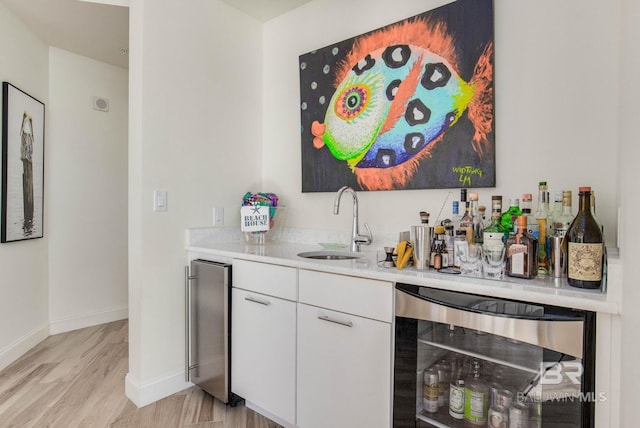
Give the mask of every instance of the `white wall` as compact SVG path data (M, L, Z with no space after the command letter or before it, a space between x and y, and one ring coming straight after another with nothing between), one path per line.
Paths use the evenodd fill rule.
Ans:
M143 405L184 386L184 302L185 228L211 224L213 206L239 207L242 196L247 190L259 188L261 174L262 60L260 23L217 0L191 0L187 8L182 1L132 0L130 10L130 97L129 172L129 248L130 364L126 382L127 394L136 404ZM168 190L168 211L160 214L152 211L153 189ZM227 218L235 216L230 207L226 212Z
M625 267L624 272L622 296L623 307L621 330L622 343L621 350L621 391L620 395L623 399L621 410L621 427L629 427L637 425L636 397L638 381L640 377L640 366L637 359L640 354L640 343L637 339L640 328L640 312L637 307L640 302L640 272L635 267L640 259L640 252L637 214L640 210L640 200L637 196L637 162L640 157L640 140L638 136L637 123L640 116L640 86L637 78L640 74L640 48L637 42L640 38L640 29L637 24L640 20L640 3L635 0L623 0L622 41L622 66L620 76L620 116L619 191L622 196L620 248L622 262Z
M193 1L187 9L176 1L131 0L131 18L129 219L130 233L130 369L127 379L127 394L139 405L181 388L182 352L182 296L183 230L188 227L211 224L211 207L225 206L227 225L238 225L238 217L228 214L237 208L240 195L247 190L276 191L290 208L287 226L347 231L349 210L339 216L331 216L333 193L301 194L300 169L298 55L427 10L446 2L433 0L367 1L315 0L261 26L217 1ZM609 245L616 245L618 207L623 199L619 182L633 183L633 162L618 150L627 150L635 134L632 129L638 108L632 104L637 97L619 98L638 72L637 59L623 59L621 44L634 51L637 30L632 25L638 14L631 0L581 0L522 2L495 1L497 187L478 192L485 204L495 192L507 197L536 192L537 181L548 180L552 192L582 185L593 185L598 197L598 214L607 231ZM404 230L416 222L418 210L438 211L448 190L417 190L390 192L361 192L361 218L371 224L374 234ZM152 189L169 190L169 213L151 213ZM632 226L631 210L622 204L623 225ZM622 16L622 8L633 9L635 19ZM625 276L625 292L637 300ZM631 379L623 385L623 393L632 391ZM619 129L622 118L628 119L627 128ZM632 332L637 319L624 326ZM626 34L621 38L620 27L625 22ZM257 45L263 38L263 52Z
M17 242L0 244L0 370L48 335L48 297L47 284L48 228L48 214L49 190L45 184L44 213L43 231L44 238ZM43 102L47 109L48 99L48 48L0 3L0 81L7 81ZM45 182L46 184L48 171L48 136L45 134ZM48 111L45 109L45 129L48 128Z
M49 294L49 314L52 334L120 319L127 317L127 186L128 70L117 67L52 47L49 56L50 100L48 114L50 139L47 150L49 159L49 179L47 186L52 197L49 201ZM109 99L109 112L104 112L92 109L94 95Z
M490 207L491 194L502 194L505 205L510 198L531 192L536 200L538 181L547 180L552 193L566 188L574 190L574 212L577 212L577 187L590 184L596 192L598 216L604 222L609 245L615 245L617 221L616 178L617 156L618 92L620 65L620 1L582 0L520 2L507 0L495 0L495 29L496 187L478 190L481 203ZM305 53L448 3L441 0L361 1L315 0L266 23L264 30L264 188L278 193L289 205L287 225L291 227L310 227L333 230L349 230L350 209L338 216L331 215L334 193L301 194L299 87L298 55ZM449 190L411 190L406 191L360 192L360 218L370 224L373 233L396 233L419 221L418 212L425 209L436 216ZM450 201L443 214L451 213ZM456 188L451 198L460 199Z

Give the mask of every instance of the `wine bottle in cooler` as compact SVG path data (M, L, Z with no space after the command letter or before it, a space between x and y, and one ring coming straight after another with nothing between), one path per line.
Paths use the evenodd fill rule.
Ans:
M471 374L464 381L465 392L464 413L464 417L465 423L475 426L486 426L488 415L489 393L489 387L488 383L482 375L481 371L482 369L479 361L473 361Z
M592 215L590 206L591 192L591 187L579 187L579 211L566 233L565 238L567 242L567 252L568 282L570 286L582 288L595 289L601 288L602 284L603 260L604 248L601 228Z

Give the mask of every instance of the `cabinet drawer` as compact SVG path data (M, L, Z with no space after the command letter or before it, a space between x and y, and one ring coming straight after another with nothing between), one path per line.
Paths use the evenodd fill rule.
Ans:
M391 323L393 311L393 284L390 282L360 278L300 269L299 274L299 302L365 317Z
M391 324L298 303L297 426L305 428L358 428L389 428L391 424L391 342Z
M234 287L269 295L293 301L297 300L297 269L295 268L269 264L242 260L233 260L233 267L232 286Z

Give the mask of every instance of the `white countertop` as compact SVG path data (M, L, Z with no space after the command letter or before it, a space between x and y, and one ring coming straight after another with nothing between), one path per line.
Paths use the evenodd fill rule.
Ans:
M402 269L382 267L383 252L381 247L363 248L361 258L349 260L326 260L310 259L299 257L298 253L309 251L322 251L323 247L318 244L294 242L268 242L264 245L247 244L238 233L227 229L188 229L186 250L194 257L210 257L214 260L227 261L241 259L351 276L417 285L462 292L586 310L603 313L616 314L620 312L620 305L611 292L603 293L599 291L578 289L568 286L566 280L543 277L529 280L507 277L501 280L496 280L472 277L456 274L444 274L434 270L422 271L409 267ZM609 265L609 284L616 279L612 277L612 273L620 271L617 259L612 261L610 256ZM336 241L317 241L321 242L338 242Z

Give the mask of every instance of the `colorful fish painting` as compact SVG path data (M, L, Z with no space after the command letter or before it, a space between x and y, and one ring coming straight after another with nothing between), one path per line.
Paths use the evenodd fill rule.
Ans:
M434 149L465 114L474 131L467 142L481 162L486 155L493 154L492 139L488 137L493 131L493 41L485 43L475 62L472 76L468 81L461 77L455 38L448 30L446 21L416 17L357 38L346 56L338 62L333 74L333 85L335 89L327 106L323 120L315 120L311 123L312 145L317 150L328 150L336 160L345 162L356 178L359 186L365 190L388 190L405 188L421 164L431 158Z

